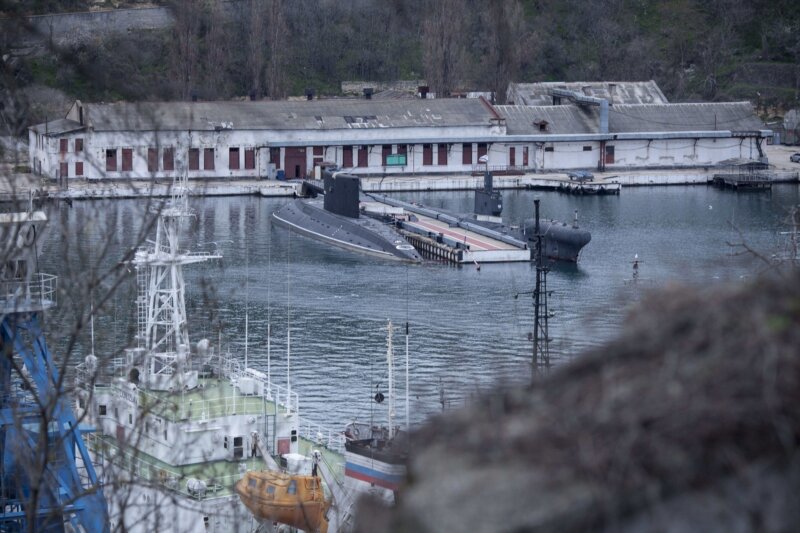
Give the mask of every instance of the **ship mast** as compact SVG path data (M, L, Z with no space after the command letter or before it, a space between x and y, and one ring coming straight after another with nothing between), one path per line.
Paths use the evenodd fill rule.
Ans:
M195 387L197 383L197 372L191 370L188 331L185 304L185 286L183 274L183 266L222 257L214 254L181 252L179 245L179 233L181 220L194 215L188 206L188 194L187 179L185 175L174 183L171 198L159 213L155 243L151 248L137 250L133 262L135 266L140 287L137 303L139 319L138 352L144 359L133 363L143 365L139 379L145 387L155 390L182 390Z
M387 353L388 375L388 387L389 397L388 416L389 436L390 440L394 435L395 400L394 386L393 349L393 326L391 320L387 320Z

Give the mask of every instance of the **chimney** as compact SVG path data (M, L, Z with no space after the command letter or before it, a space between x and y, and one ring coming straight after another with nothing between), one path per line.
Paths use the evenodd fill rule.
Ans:
M429 86L419 86L418 88L418 92L420 96L421 99L426 99L429 91Z
M309 101L313 100L314 95L314 91L313 88L306 88L305 91L306 100Z
M372 87L365 87L364 89L363 87L363 92L365 99L370 100L372 99L372 97L374 90Z

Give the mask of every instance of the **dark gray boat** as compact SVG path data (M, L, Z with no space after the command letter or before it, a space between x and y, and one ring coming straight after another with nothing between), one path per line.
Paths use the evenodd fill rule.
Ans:
M273 213L272 217L277 224L317 240L345 249L382 258L414 262L422 261L421 257L414 248L395 228L393 224L374 218L360 216L359 207L359 177L347 174L326 172L324 178L324 200L296 200L285 205Z

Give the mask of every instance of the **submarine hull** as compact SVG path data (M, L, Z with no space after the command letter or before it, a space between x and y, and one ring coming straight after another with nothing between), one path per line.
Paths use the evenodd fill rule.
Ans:
M273 221L286 228L324 243L355 252L385 259L412 262L421 262L422 258L414 248L394 229L372 218L350 218L327 211L318 203L301 200L296 200L285 205L273 213Z

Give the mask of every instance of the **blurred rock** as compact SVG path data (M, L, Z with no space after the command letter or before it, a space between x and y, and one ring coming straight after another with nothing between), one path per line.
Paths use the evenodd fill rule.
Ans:
M393 510L366 509L360 516L360 531L469 532L575 531L674 532L704 531L771 532L794 531L800 522L800 458L797 453L800 430L800 276L796 273L769 276L749 284L710 289L671 287L643 301L616 341L559 369L529 390L513 390L484 399L480 404L430 421L415 437L416 450L409 466L409 481Z

